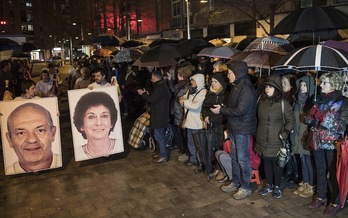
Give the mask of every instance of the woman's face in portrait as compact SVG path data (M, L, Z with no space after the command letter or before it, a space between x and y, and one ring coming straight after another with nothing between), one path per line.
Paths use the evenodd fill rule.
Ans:
M212 88L216 90L220 88L221 86L221 85L218 80L217 80L214 78L211 79L211 84Z
M81 127L81 131L84 131L88 140L93 138L96 139L101 139L109 136L110 129L112 128L110 110L106 107L102 105L97 105L99 106L93 106L87 109L83 119L83 126Z
M285 77L283 77L282 80L282 87L284 92L286 92L290 91L291 87L289 80Z
M31 85L33 86L30 86L30 88L26 90L26 94L30 96L34 96L35 94L35 85Z
M275 89L273 86L267 85L265 87L265 92L269 98L270 97L273 96Z

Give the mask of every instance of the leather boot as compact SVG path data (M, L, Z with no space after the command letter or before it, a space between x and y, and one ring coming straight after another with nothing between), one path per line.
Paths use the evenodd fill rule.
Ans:
M326 199L315 197L312 202L308 205L308 208L313 209L319 208L321 206L326 206L327 200L328 199Z
M307 184L306 188L300 193L299 192L299 196L305 198L313 196L314 193L313 188L314 190L314 186L312 186L308 184Z

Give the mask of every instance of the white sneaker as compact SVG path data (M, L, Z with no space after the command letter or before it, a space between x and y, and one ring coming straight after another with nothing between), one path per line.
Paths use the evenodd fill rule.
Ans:
M189 158L187 154L182 154L184 155L180 155L178 158L178 159L180 162L184 162L188 160Z

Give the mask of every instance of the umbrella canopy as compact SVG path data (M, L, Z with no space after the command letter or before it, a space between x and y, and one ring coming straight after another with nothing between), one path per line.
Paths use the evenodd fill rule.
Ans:
M340 29L344 29L348 28L348 15L339 10L332 7L311 7L300 10L295 11L287 16L279 22L271 32L271 35L280 34L302 33L309 32L315 34L315 32L320 31L335 30Z
M137 47L138 46L145 45L145 43L139 40L129 40L125 42L124 42L121 46L125 48Z
M228 59L233 55L239 52L241 52L240 51L234 48L225 46L220 46L218 47L211 47L205 48L198 53L197 56L203 56L219 58L223 58Z
M107 57L111 56L112 51L108 49L100 48L102 49L99 49L93 52L95 53L92 53L96 56L103 57Z
M126 62L133 62L140 58L143 54L143 52L141 50L137 49L132 49L126 48L118 52L112 60L112 61L117 63Z
M125 42L126 40L122 38L118 37L114 35L100 35L100 36L93 38L92 41L94 43L99 44L103 46L119 46Z
M305 71L310 70L322 71L333 70L340 70L343 68L348 67L348 53L343 51L339 51L336 49L327 46L321 45L313 45L309 46L295 50L289 53L276 63L273 69L295 69L301 71L301 70Z
M154 62L144 62L144 63L140 61L140 58L136 60L132 65L132 66L145 67L151 66L154 67L162 67L158 61ZM177 61L175 60L168 60L172 62L168 64L171 64L167 66L173 66L177 64Z
M231 59L230 61L225 64L227 64L231 63L233 61L239 61L246 62L249 68L250 67L265 68L269 69L273 66L274 66L276 62L282 58L282 55L278 53L270 51L259 50L255 51L244 51L235 55L230 58Z
M81 51L77 51L76 56L76 58L80 58L82 57L89 56L87 54Z
M171 44L179 45L180 43L180 41L171 39L167 39L163 38L165 39L157 39L153 41L153 42L149 44L149 47L152 48L159 45L164 44L169 44L173 45Z
M32 43L27 42L25 43L21 44L23 45L16 46L13 52L13 55L11 56L17 55L17 56L23 53L29 53L34 50L37 50L38 49L37 46L36 46Z
M10 50L14 50L17 45L18 47L18 43L10 39L4 38L0 38L0 51Z
M208 41L215 46L222 46L227 42L221 39L211 39L213 40Z
M253 41L258 38L253 36L249 36L245 38L238 43L235 48L242 51Z
M147 45L142 45L135 47L135 48L140 50L144 52L150 49L151 48Z
M214 47L214 45L206 40L204 39L189 39L182 42L181 41L181 46L184 47L191 49L194 53L199 53L203 48L210 47Z
M321 44L329 47L338 49L342 50L346 52L348 52L348 42L341 41L329 40L327 41L325 41L321 43Z
M156 67L173 66L177 63L178 58L191 55L192 51L189 50L185 48L178 46L166 44L162 44L152 48L144 53L140 60L143 63L149 62L154 63L152 62L158 63Z
M294 49L294 48L288 40L281 38L273 36L264 36L266 37L261 37L256 39L249 44L245 49L244 51L250 51L261 50L277 52L277 53L284 54L284 55L288 52Z
M337 152L338 154L340 150L340 156L337 161L338 161L338 165L336 171L336 175L339 188L340 204L342 208L344 207L346 199L348 195L348 140L346 137L345 140L341 143L339 151Z

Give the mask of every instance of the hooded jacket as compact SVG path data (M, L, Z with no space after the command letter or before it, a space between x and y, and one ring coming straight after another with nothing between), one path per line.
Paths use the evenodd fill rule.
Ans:
M189 93L189 90L185 95L187 100L184 101L184 109L187 114L186 116L185 127L191 129L202 129L203 127L203 121L201 115L201 113L202 105L206 95L205 82L205 78L203 74L198 73L189 78L191 79L189 80L195 80L197 87L196 91L193 93Z
M304 109L306 105L310 104L311 97L312 97L315 91L315 82L313 77L309 76L304 76L296 80L296 85L298 92L293 103L295 122L294 129L291 135L292 150L294 154L303 154L310 155L310 151L305 149L304 148L304 144L303 146L302 141L303 135L307 128L307 126L304 122L304 115L305 110ZM300 84L301 82L305 82L307 87L307 90L306 99L301 99L299 95L300 91Z
M236 79L232 85L228 101L226 106L221 107L220 113L227 116L228 128L231 133L236 134L247 135L251 135L255 134L257 122L256 117L256 93L255 89L248 76L248 68L245 62L232 62L232 64L228 65L228 68L232 70L236 77Z
M258 109L257 114L258 120L256 140L255 149L258 153L263 155L265 157L277 157L277 153L283 145L282 141L279 136L280 134L285 135L285 140L292 130L295 122L294 116L293 109L288 101L283 98L282 100L275 101L274 98L265 98L267 99L260 98L258 105ZM264 92L265 85L269 85L273 87L283 93L280 77L275 75L271 75L260 85L261 92ZM284 102L284 111L282 111L282 101Z

